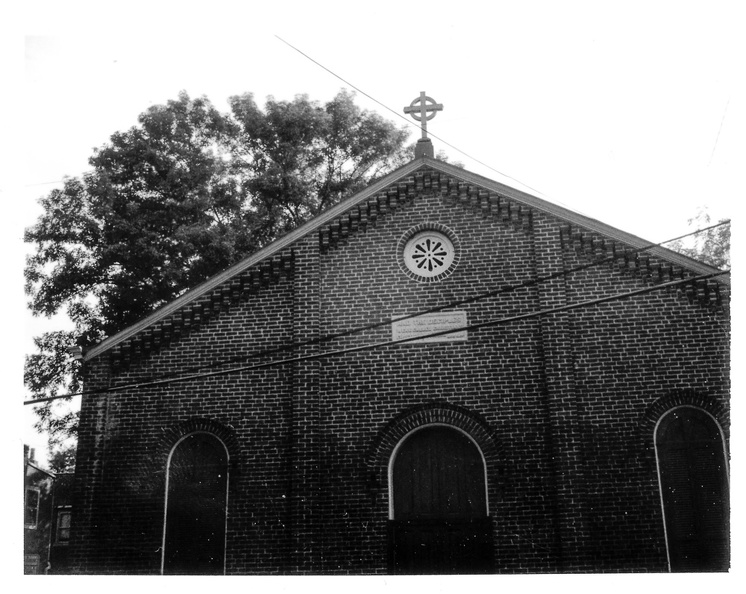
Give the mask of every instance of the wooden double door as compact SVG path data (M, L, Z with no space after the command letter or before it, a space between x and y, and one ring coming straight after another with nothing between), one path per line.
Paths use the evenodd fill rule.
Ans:
M485 467L479 447L466 435L453 427L433 425L411 432L401 443L393 456L391 470L392 518L389 523L389 562L392 573L419 574L474 574L491 572L493 568L492 522L488 515Z

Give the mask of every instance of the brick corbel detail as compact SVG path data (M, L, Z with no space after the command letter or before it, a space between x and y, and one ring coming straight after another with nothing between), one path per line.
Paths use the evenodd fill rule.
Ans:
M171 315L139 333L128 340L112 348L110 357L112 369L119 371L127 368L130 364L174 343L210 321L218 318L229 310L231 306L246 300L264 288L291 276L294 268L294 253L290 250L284 253L262 262L230 280Z
M449 205L466 207L481 216L495 218L504 224L524 233L530 233L532 222L532 213L530 208L510 200L506 197L473 184L456 179L435 170L422 169L401 181L380 191L366 201L352 207L345 213L318 231L320 251L323 253L344 243L351 234L364 230L369 226L375 226L378 221L390 213L413 202L417 196L424 192L440 194Z
M560 238L563 251L573 251L583 260L602 263L607 267L640 280L649 285L653 285L697 276L692 272L656 257L645 251L641 251L616 241L603 237L574 225L567 224L560 227ZM713 279L706 279L684 284L668 290L675 293L681 299L686 299L689 303L722 311L726 307L729 296L725 286Z

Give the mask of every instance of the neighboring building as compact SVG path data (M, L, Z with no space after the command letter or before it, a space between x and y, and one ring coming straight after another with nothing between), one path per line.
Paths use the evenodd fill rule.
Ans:
M62 474L56 475L39 467L35 459L34 449L24 445L24 500L25 504L24 519L24 574L69 574L68 554L72 513L71 492L74 474Z
M483 573L727 570L729 566L728 440L729 436L729 279L713 269L600 222L424 155L85 353L86 392L81 409L71 550L73 571L87 573L361 574L462 572Z
M49 554L50 536L52 525L52 495L54 480L54 475L40 468L35 458L35 450L24 444L24 574L42 574L47 573L49 562Z
M72 508L72 490L74 474L58 474L55 478L53 489L53 497L52 522L50 538L49 569L48 574L70 574L69 557L69 546L71 538Z

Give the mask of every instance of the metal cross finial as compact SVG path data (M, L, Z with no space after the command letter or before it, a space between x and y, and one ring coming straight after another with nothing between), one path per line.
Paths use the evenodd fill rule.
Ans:
M412 101L411 105L404 108L404 113L409 114L417 121L421 122L422 136L423 140L427 139L427 121L431 119L435 116L437 111L443 111L443 105L435 103L433 99L429 97L422 91L419 97Z

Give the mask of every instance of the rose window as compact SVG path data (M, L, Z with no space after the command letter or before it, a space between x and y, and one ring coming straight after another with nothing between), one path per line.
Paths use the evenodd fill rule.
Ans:
M411 237L405 246L403 256L404 262L408 270L418 277L427 278L435 277L448 271L454 261L455 251L453 244L444 234L434 231L423 231Z

